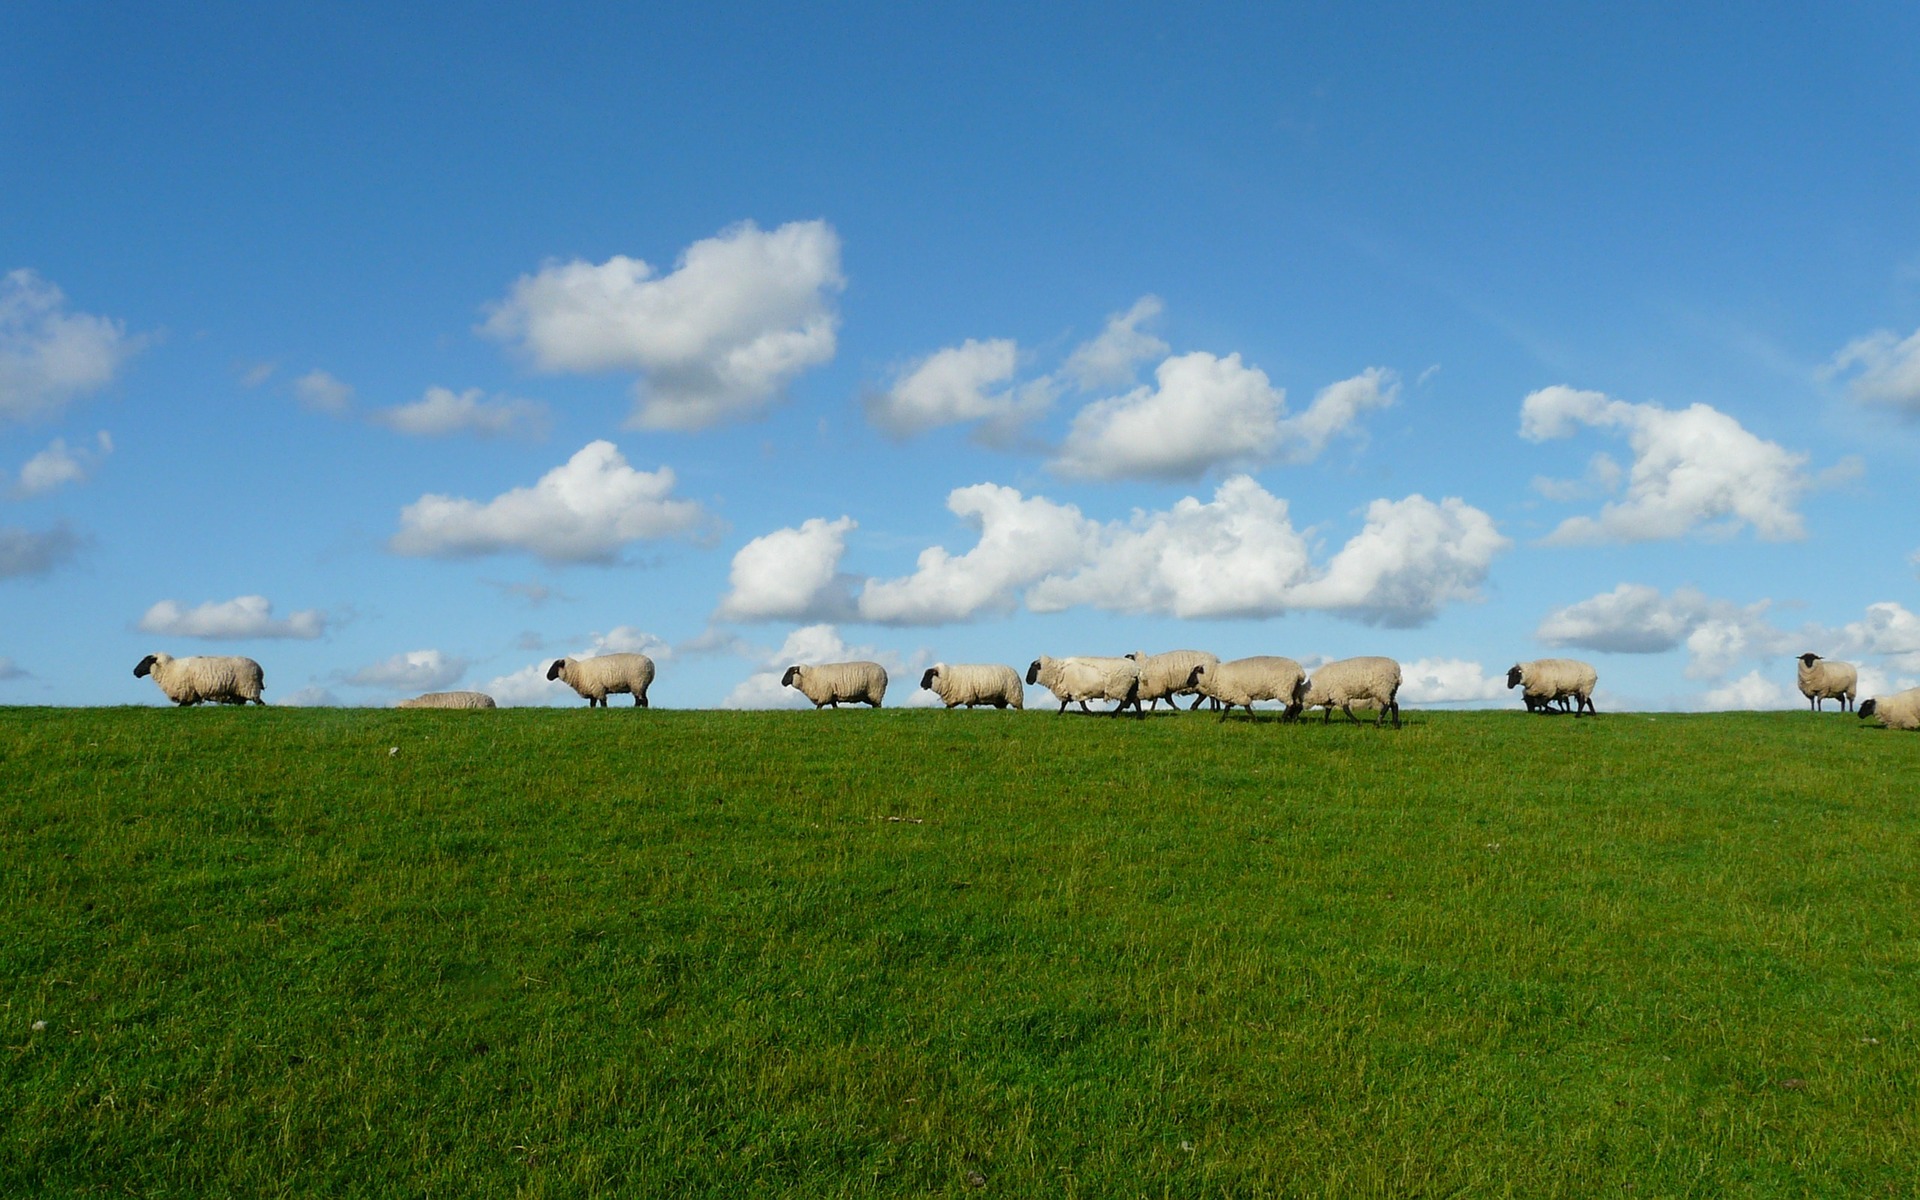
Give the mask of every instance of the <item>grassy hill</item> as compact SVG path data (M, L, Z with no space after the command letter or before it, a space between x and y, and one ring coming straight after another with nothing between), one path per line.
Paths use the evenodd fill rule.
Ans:
M605 711L0 710L0 1193L451 1195L1907 1195L1920 1155L1920 738L1809 713L1563 717L1412 711L1403 730L1183 715L1139 722L985 712L722 713Z

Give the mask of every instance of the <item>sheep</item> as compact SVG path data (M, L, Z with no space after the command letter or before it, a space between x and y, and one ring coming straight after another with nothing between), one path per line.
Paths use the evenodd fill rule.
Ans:
M1294 659L1277 656L1255 656L1221 663L1197 664L1189 674L1188 686L1221 704L1220 720L1224 721L1234 707L1245 706L1251 718L1255 700L1279 700L1285 702L1284 720L1293 721L1300 713L1306 688L1306 671Z
M635 708L649 707L647 691L655 676L655 664L648 656L636 653L618 653L584 659L564 658L553 661L546 674L546 679L563 681L589 702L589 707L610 706L607 697L611 694L632 694Z
M1798 689L1810 702L1812 711L1820 711L1822 699L1838 698L1843 712L1851 709L1857 690L1857 671L1853 665L1843 662L1822 659L1819 655L1810 652L1799 656L1797 674Z
M1577 660L1549 658L1515 664L1507 674L1507 688L1523 687L1523 697L1528 711L1553 711L1553 702L1558 701L1563 712L1570 698L1574 703L1572 710L1576 716L1584 712L1597 715L1591 696L1597 681L1597 672L1590 664Z
M243 705L250 701L263 706L264 675L260 664L249 658L238 656L195 656L177 659L163 652L145 656L132 671L136 678L150 675L166 696L180 706L194 706L204 701Z
M1326 711L1323 723L1330 721L1332 709L1338 705L1353 721L1352 704L1375 705L1380 709L1376 726L1384 723L1390 713L1395 729L1400 727L1400 709L1396 697L1402 679L1400 666L1393 659L1366 655L1325 664L1313 672L1300 702L1303 708L1324 707Z
M487 694L470 691L445 692L429 693L397 702L396 709L492 709L497 707L493 698Z
M782 678L782 686L795 687L812 701L816 709L826 705L837 708L840 701L865 702L877 709L881 706L888 682L887 672L879 664L871 662L847 662L827 664L789 666Z
M920 684L921 689L933 691L949 709L962 704L970 708L980 704L990 704L999 709L1012 708L1020 711L1024 706L1024 691L1019 675L1012 667L999 664L954 664L936 663L924 672Z
M1911 731L1920 729L1920 687L1915 687L1884 697L1870 698L1859 704L1857 714L1862 719L1877 715L1885 728Z
M1140 665L1140 700L1155 708L1164 697L1172 708L1177 706L1173 698L1180 695L1195 695L1191 709L1196 709L1207 697L1196 690L1189 681L1195 668L1203 664L1218 665L1219 657L1204 651L1178 650L1151 656L1140 650L1126 656Z
M1130 704L1143 719L1145 714L1139 700L1140 684L1139 664L1130 658L1095 657L1091 656L1056 658L1043 655L1031 663L1025 678L1027 683L1045 685L1061 702L1059 713L1064 713L1067 703L1075 701L1087 712L1087 700L1110 699L1120 701L1111 713L1116 716Z

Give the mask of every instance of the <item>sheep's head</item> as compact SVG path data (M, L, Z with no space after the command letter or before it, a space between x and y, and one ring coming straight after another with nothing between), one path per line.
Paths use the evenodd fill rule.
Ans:
M1031 663L1025 676L1025 682L1030 685L1037 684L1041 666L1041 659L1036 659Z
M940 668L938 665L925 669L919 687L924 690L932 690Z
M564 659L557 659L550 666L546 674L546 680L551 681L557 680L561 677L565 664L570 660Z
M1517 664L1511 667L1507 675L1507 681L1506 686L1510 689L1521 685L1522 681L1522 667Z
M1203 675L1206 671L1206 664L1202 663L1195 666L1190 672L1184 686L1188 688L1194 688L1199 686Z
M1805 668L1811 668L1815 662L1819 661L1821 656L1811 652L1799 656L1799 660Z
M801 666L795 665L788 668L782 676L781 685L784 687L793 686L799 675L801 670Z
M148 676L152 668L158 660L158 655L149 654L142 659L133 670L134 677L139 678Z
M1877 709L1877 699L1870 698L1860 703L1857 710L1858 717L1863 719L1873 715Z

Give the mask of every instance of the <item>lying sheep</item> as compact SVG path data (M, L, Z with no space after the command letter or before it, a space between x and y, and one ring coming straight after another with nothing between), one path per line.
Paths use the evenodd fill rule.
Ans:
M1577 660L1551 658L1519 663L1510 668L1507 677L1507 688L1523 687L1523 698L1529 712L1540 710L1552 711L1553 702L1558 701L1563 712L1571 698L1576 716L1583 712L1597 714L1591 696L1597 682L1597 672L1590 664Z
M871 662L848 662L816 665L795 665L788 668L782 679L782 686L795 687L812 701L815 707L830 706L837 708L839 702L865 702L876 708L880 708L888 683L887 673L879 664Z
M195 656L178 659L162 652L145 656L132 671L136 678L150 675L166 696L179 706L192 706L204 702L244 705L249 701L263 705L264 676L260 664L249 658L238 656Z
M1377 705L1380 714L1375 725L1383 724L1390 713L1395 729L1400 727L1400 708L1396 697L1402 678L1400 666L1393 659L1366 655L1325 664L1313 672L1300 702L1303 708L1324 707L1326 712L1323 722L1330 721L1331 712L1337 705L1354 721L1352 704Z
M655 664L647 655L635 653L618 653L583 659L563 658L554 661L547 672L546 679L563 681L589 702L589 707L607 706L609 694L632 694L636 708L648 707L647 691L655 676Z
M1196 665L1190 673L1188 685L1204 696L1221 703L1221 721L1237 706L1244 706L1251 718L1253 701L1278 700L1285 703L1284 719L1292 722L1300 713L1306 689L1306 671L1296 660L1278 656L1255 656L1230 661Z
M1024 690L1019 675L1012 667L999 664L954 664L936 663L924 672L919 687L935 692L949 709L962 704L972 708L980 704L990 704L999 709L1024 709Z
M1870 698L1858 705L1858 717L1862 719L1877 716L1885 728L1912 731L1920 729L1920 687L1908 689L1886 697Z
M1798 689L1809 700L1812 711L1820 711L1822 699L1838 698L1843 712L1851 709L1857 690L1857 671L1853 665L1843 662L1822 659L1819 655L1810 652L1799 656L1797 674Z
M1178 650L1150 656L1140 650L1126 656L1139 664L1140 678L1139 699L1153 709L1163 697L1173 707L1177 707L1173 698L1182 695L1195 695L1191 708L1197 709L1205 698L1189 682L1195 668L1203 665L1218 665L1219 657L1208 652Z
M1031 663L1025 678L1027 683L1045 685L1061 702L1059 712L1063 714L1068 702L1079 702L1082 711L1089 711L1087 701L1097 699L1110 699L1120 701L1111 713L1116 716L1130 704L1143 719L1145 714L1139 700L1140 684L1139 666L1133 659L1091 656L1056 658L1043 655Z
M496 703L490 695L471 691L429 693L397 702L395 707L401 709L496 709Z

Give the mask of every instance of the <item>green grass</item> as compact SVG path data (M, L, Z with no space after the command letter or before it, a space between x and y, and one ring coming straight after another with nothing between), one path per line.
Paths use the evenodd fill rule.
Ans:
M523 1195L1526 1196L1912 1195L1919 1188L1920 738L1809 713L1566 717L1410 712L1403 731L1186 716L1138 722L984 712L643 713L611 711L0 710L0 1194L519 1196Z

